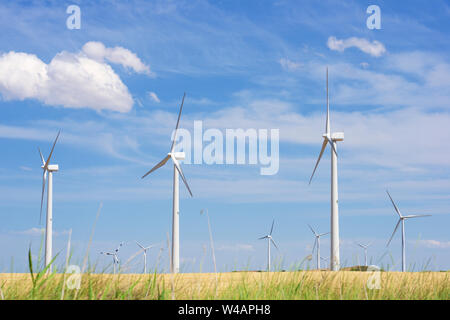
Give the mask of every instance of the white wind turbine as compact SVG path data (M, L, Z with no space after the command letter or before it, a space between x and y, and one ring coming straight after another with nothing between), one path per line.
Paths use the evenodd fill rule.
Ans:
M210 241L212 253L214 268L214 272L217 273L216 262L214 247L212 234L210 220L209 215L209 211L206 207L206 209L201 209L200 214L203 214L205 211L207 216L208 222L208 226L210 238Z
M317 269L320 270L320 237L326 235L330 233L330 232L320 234L316 233L314 229L308 224L308 225L315 237L315 241L312 251L313 253L316 247L317 247L316 255L316 259Z
M391 236L387 244L388 247L390 243L398 228L401 222L402 226L402 272L406 272L406 245L405 232L405 228L404 224L405 220L412 218L423 217L432 216L428 214L422 215L409 215L403 216L400 211L396 204L394 202L391 196L387 190L386 191L393 205L395 210L399 216L399 219Z
M117 248L112 252L100 252L101 254L108 255L112 256L113 260L113 269L114 275L116 272L116 263L119 267L119 270L120 272L120 268L119 263L120 265L120 261L118 258L118 253L121 247L123 246L124 242L121 242Z
M147 250L148 250L156 245L152 245L145 247L138 242L136 240L136 244L142 249L144 257L144 274L148 273L147 272Z
M367 244L356 243L358 246L364 249L365 259L365 266L368 266L367 253L367 251L368 247L373 243L371 242Z
M42 212L47 174L48 173L47 205L46 224L45 251L45 266L49 266L48 271L51 272L52 268L51 264L52 258L52 225L53 203L53 182L52 178L53 172L57 172L59 170L59 166L56 164L50 164L51 157L53 153L56 143L61 132L59 131L54 142L50 153L46 161L45 161L43 156L41 150L38 148L42 163L43 175L40 214L39 223L41 223L42 216Z
M328 263L329 258L327 257L322 257L319 259L322 259L325 263L329 264Z
M324 139L320 153L309 182L310 185L315 172L326 147L329 143L331 151L331 252L330 256L331 258L330 265L332 271L338 271L340 267L339 238L339 223L338 200L338 185L337 162L337 141L344 141L344 132L339 132L331 133L330 124L329 106L328 85L328 67L326 70L326 80L327 102L327 109L325 133L323 135Z
M142 179L154 171L166 164L169 159L171 159L174 165L173 182L173 207L172 230L172 251L171 249L172 273L179 273L179 175L180 175L191 197L193 196L179 163L178 160L185 160L185 152L173 152L177 135L177 133L185 97L186 94L184 94L181 105L177 121L173 139L170 151L167 156L143 176Z
M274 219L269 234L260 238L259 239L259 240L266 239L268 240L268 269L269 273L271 269L271 243L274 245L277 250L279 249L273 239L272 235L274 224Z

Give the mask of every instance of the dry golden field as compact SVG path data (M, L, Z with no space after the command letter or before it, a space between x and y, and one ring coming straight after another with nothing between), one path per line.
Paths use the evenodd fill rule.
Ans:
M35 276L33 281L30 274L0 274L1 295L3 299L61 299L64 293L63 299L286 299L290 300L301 299L441 299L448 300L450 296L450 272L382 272L376 273L353 271L298 271L294 272L249 272L211 273L161 274L120 274L116 275L106 274L85 274L81 277L80 290L70 289L62 284L76 280L73 275L56 274ZM379 289L369 289L367 284L370 277L372 285L376 285L377 276L379 279Z

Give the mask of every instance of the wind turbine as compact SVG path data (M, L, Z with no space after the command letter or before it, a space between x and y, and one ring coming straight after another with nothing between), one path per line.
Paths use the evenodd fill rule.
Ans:
M331 257L330 265L332 271L338 271L340 267L339 238L339 223L338 200L338 185L337 162L337 141L344 141L344 132L339 132L331 133L330 124L329 106L328 85L328 67L326 71L327 111L325 133L322 135L324 139L320 153L309 182L311 184L312 179L328 143L330 145L331 153L331 250L330 259Z
M118 258L118 253L120 249L123 245L125 243L121 242L117 248L112 252L100 252L101 254L108 255L112 256L113 260L113 265L114 275L116 272L116 263L119 267L119 271L120 271L120 267L119 265L120 261Z
M432 216L428 214L422 215L409 215L403 216L400 211L396 204L394 202L391 196L387 190L386 191L393 205L395 210L399 216L399 219L396 225L392 235L387 244L388 247L392 239L400 224L401 222L402 228L402 272L406 272L406 249L405 228L404 224L405 220L412 218L425 217L430 216Z
M371 242L365 245L360 243L356 243L358 246L364 249L365 259L365 266L368 266L367 257L367 248L373 243Z
M273 239L272 235L274 224L274 219L269 234L260 238L259 239L259 240L266 239L268 240L268 270L270 273L271 265L271 242L275 247L278 251L278 248L276 244Z
M155 246L156 245L151 245L147 247L142 246L139 242L136 241L136 244L143 250L144 256L144 274L148 273L147 272L147 250Z
M173 152L177 135L177 133L185 97L186 94L184 93L177 121L173 139L170 151L164 159L162 160L143 176L142 179L154 171L166 164L169 159L171 159L174 165L173 182L173 206L172 229L172 248L171 252L172 268L171 268L173 273L179 273L179 175L180 175L191 197L193 196L179 163L178 160L185 160L185 152Z
M216 262L214 248L213 239L212 234L210 221L209 214L209 210L207 209L201 209L200 214L203 214L205 211L207 216L208 222L208 226L210 238L210 242L211 246L213 260L214 266L214 270L215 274L217 272L216 267Z
M48 173L47 205L46 224L45 251L45 266L49 266L48 272L51 272L52 268L51 264L52 256L52 225L53 203L53 179L52 181L53 172L57 172L59 170L59 166L56 164L50 164L51 157L53 153L56 143L61 132L59 131L54 142L50 153L46 161L45 161L40 148L38 148L42 163L43 175L40 214L39 223L41 223L42 217L42 212L47 174Z
M324 262L328 263L329 258L327 257L320 257L320 260L321 258Z
M314 229L308 224L308 225L315 237L315 240L314 245L312 251L313 253L317 245L316 257L317 269L320 270L320 237L326 235L330 233L330 232L320 234L316 233Z

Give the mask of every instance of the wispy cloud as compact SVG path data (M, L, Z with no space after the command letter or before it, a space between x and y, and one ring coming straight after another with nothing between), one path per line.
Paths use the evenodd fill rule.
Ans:
M152 92L148 92L148 95L153 102L160 103L160 100L156 94L157 93Z
M254 251L254 249L253 245L248 244L244 244L240 243L242 244L234 244L224 245L218 246L216 250L219 251Z
M279 61L279 62L283 69L284 69L288 71L295 71L300 70L300 69L302 66L302 64L298 62L295 62L285 58L281 58Z
M44 234L45 234L45 228L38 228L34 227L29 229L21 231L14 231L10 233L20 235L35 236L40 236ZM53 236L59 236L69 234L69 230L57 231L54 230L53 232Z
M422 246L424 246L428 248L442 248L447 249L445 248L450 248L450 241L441 241L430 239L428 240L423 240L415 241L415 243L417 243Z
M380 42L376 40L369 42L367 39L354 37L349 38L340 40L333 36L330 36L327 41L327 45L329 49L341 52L345 51L348 48L354 47L357 48L363 52L375 57L379 57L386 53L386 49L384 45Z
M107 48L103 43L96 41L90 41L83 46L82 51L90 58L103 63L105 60L114 63L119 64L127 68L131 68L133 70L137 73L143 73L148 75L152 75L151 71L149 66L143 63L136 54L125 48L117 46L112 48Z

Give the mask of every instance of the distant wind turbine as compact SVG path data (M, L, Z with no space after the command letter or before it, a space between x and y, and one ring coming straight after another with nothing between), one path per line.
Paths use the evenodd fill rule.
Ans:
M399 216L399 219L392 234L387 244L388 247L390 243L398 228L401 222L402 228L402 272L406 272L406 247L405 230L405 226L404 224L405 220L412 218L425 217L430 216L432 216L428 214L422 215L411 215L403 216L400 211L396 204L394 202L391 196L387 190L386 191L393 205L395 210Z
M327 257L322 257L320 258L328 264L329 258Z
M271 269L271 243L274 245L277 250L279 249L273 239L272 234L274 226L274 219L269 234L260 238L259 239L259 240L266 239L268 240L268 269L269 273Z
M328 67L326 71L327 111L325 133L322 135L324 139L320 153L309 182L311 184L312 179L327 145L329 144L331 148L331 218L331 259L330 263L332 271L338 271L340 267L339 238L339 222L338 199L338 185L337 162L337 141L344 141L344 132L339 132L331 133L330 124L329 99L328 94Z
M174 274L179 272L179 261L180 263L179 254L179 175L180 175L191 197L193 196L189 186L178 161L179 160L185 160L185 152L174 152L174 148L179 124L183 106L186 94L184 94L180 108L173 139L170 151L165 158L161 161L143 176L142 179L154 171L166 164L169 159L171 159L174 165L173 184L173 207L172 230L172 239L171 262L172 260L171 270Z
M148 250L156 245L152 245L145 247L138 242L136 240L136 244L142 249L144 257L144 274L148 273L147 272L147 250Z
M41 151L38 147L40 156L42 163L43 175L42 188L41 199L40 214L39 223L41 223L42 217L42 212L47 174L48 173L47 205L46 224L45 251L45 266L49 266L48 272L51 272L52 268L50 264L52 259L52 237L53 195L53 182L52 178L53 172L57 172L59 170L59 166L56 164L50 164L50 162L55 146L61 132L59 131L54 142L50 153L46 161L45 161Z
M120 261L118 258L118 253L121 247L123 246L124 242L121 242L117 248L112 252L101 252L101 254L108 255L112 256L113 260L113 271L115 275L116 273L116 263L118 266L120 272Z
M320 270L320 237L326 235L330 233L330 232L319 234L308 224L308 225L315 237L315 241L312 251L313 253L316 247L317 247L316 255L316 259L317 269Z
M214 266L214 270L215 274L217 272L216 267L216 263L214 247L212 233L208 209L202 209L200 212L200 214L203 214L205 211L207 216L208 222L208 226L210 238L211 247L213 260Z
M365 259L365 266L368 266L367 253L367 251L368 247L373 243L371 242L365 245L360 243L356 243L358 246L364 249Z

